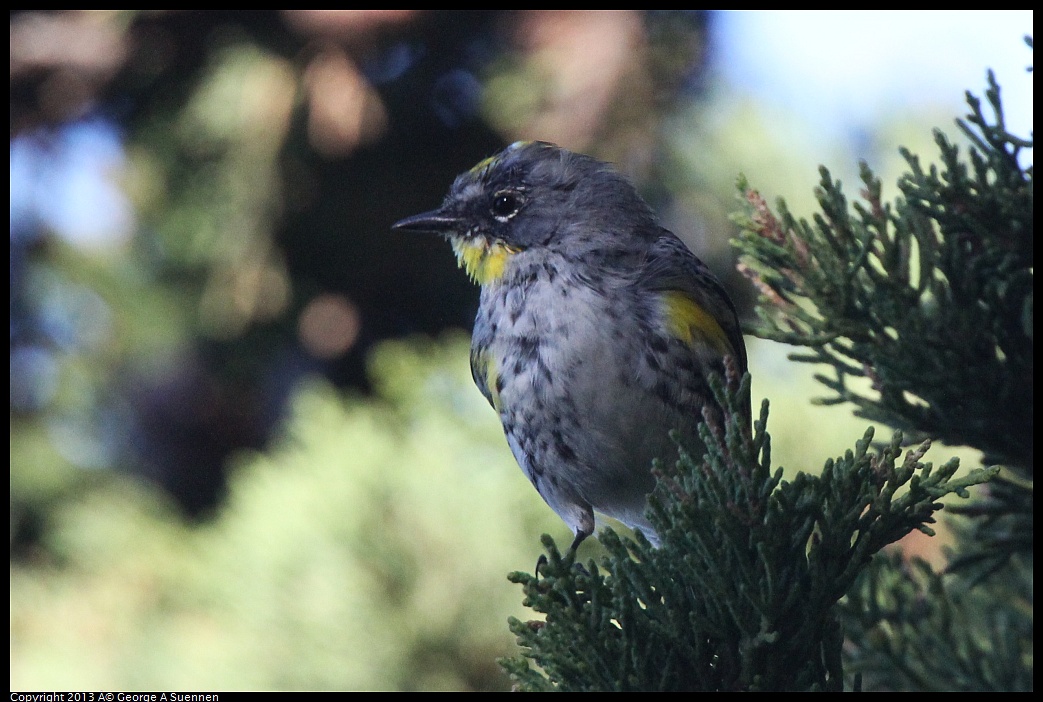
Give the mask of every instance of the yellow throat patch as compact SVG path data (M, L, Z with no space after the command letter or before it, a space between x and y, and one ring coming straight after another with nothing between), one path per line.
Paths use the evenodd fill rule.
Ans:
M452 237L452 247L457 257L459 266L464 268L473 281L480 285L484 285L494 282L503 276L508 261L518 250L498 241L491 241L485 238L471 239L466 239L459 237Z

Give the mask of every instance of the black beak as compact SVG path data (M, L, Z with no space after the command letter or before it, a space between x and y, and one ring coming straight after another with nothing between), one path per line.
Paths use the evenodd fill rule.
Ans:
M447 234L457 229L460 223L459 218L448 214L440 209L408 217L391 225L391 229L396 230L423 232L442 234Z

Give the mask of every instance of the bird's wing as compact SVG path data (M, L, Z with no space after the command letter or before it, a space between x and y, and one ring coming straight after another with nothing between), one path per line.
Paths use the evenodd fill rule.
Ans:
M710 346L722 356L731 355L737 362L741 374L747 367L746 352L738 319L734 306L720 283L708 268L673 234L665 231L652 246L639 283L646 289L658 293L663 306L663 318L667 333L694 346L698 343Z

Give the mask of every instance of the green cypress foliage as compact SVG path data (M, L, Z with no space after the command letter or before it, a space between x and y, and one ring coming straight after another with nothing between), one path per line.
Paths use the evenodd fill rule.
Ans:
M808 349L791 359L829 365L834 377L817 376L830 392L824 403L854 403L857 415L952 444L979 447L990 460L1021 469L1028 467L1032 449L1032 168L1021 168L1018 155L1032 143L1006 132L998 85L990 71L987 98L996 116L993 124L983 115L980 100L968 94L972 114L956 123L972 142L966 156L940 131L934 132L943 164L924 170L918 157L902 149L911 170L898 181L902 196L891 205L881 201L881 183L863 162L864 201L849 206L840 186L823 167L817 197L821 210L810 222L796 219L781 201L776 216L759 194L740 181L750 211L738 219L745 232L738 245L744 255L743 268L764 295L757 335ZM869 378L873 392L851 387L850 378Z
M987 480L997 469L980 469L958 478L955 459L938 468L920 461L930 442L903 454L900 431L882 450L871 450L872 430L842 457L827 462L820 476L801 473L792 482L782 481L782 470L771 471L766 401L752 437L742 429L740 398L748 391L733 379L728 389L715 379L714 390L733 412L720 425L709 413L701 435L709 448L703 461L684 454L674 471L661 471L665 489L651 507L651 520L664 543L656 550L641 535L630 541L607 529L600 537L609 555L599 564L577 565L574 553L560 554L551 538L545 537L549 557L536 574L514 573L510 578L524 586L527 605L546 615L546 622L511 621L524 655L502 663L524 690L840 690L843 684L841 653L843 638L836 605L878 550L917 528L929 533L938 498L951 493L966 496L965 487Z
M1006 132L998 86L990 72L986 96L993 118L987 118L979 100L968 94L971 115L958 124L972 142L964 151L937 131L941 165L924 168L916 156L903 150L910 171L898 181L902 197L885 204L879 179L863 164L863 201L851 204L825 168L817 195L821 210L810 222L793 217L780 200L777 214L743 181L739 184L748 208L740 218L742 266L762 294L756 335L803 347L793 360L826 364L831 373L817 376L829 392L825 404L853 403L857 415L895 427L891 442L874 449L871 430L841 457L827 461L820 475L800 474L790 482L771 467L766 400L751 435L742 428L740 398L748 396L748 378L714 379L714 392L729 412L723 418L704 414L705 457L683 454L676 466L659 466L662 488L651 501L650 518L664 543L656 550L639 533L633 541L606 530L600 537L608 555L582 565L546 537L547 558L533 575L515 572L510 578L524 587L526 605L545 616L539 621L510 621L522 653L500 662L523 690L1031 690L1032 660L1032 167L1021 167L1020 157L1033 143ZM949 567L940 574L923 562L877 552L916 528L928 534L943 496L968 497L967 487L993 479L986 496L964 507ZM921 461L931 442L926 437L980 448L993 466L958 475L956 458L939 467Z

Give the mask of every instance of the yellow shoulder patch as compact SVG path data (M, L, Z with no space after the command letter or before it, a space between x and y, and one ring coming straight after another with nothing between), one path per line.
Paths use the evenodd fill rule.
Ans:
M734 353L726 333L713 316L686 294L677 290L664 292L662 298L664 319L669 333L690 346L694 345L697 341L708 343L723 356Z
M476 379L481 379L484 384L484 393L492 406L498 413L501 409L499 393L497 389L497 379L499 372L499 365L495 357L487 352L480 352L472 355L472 370Z

